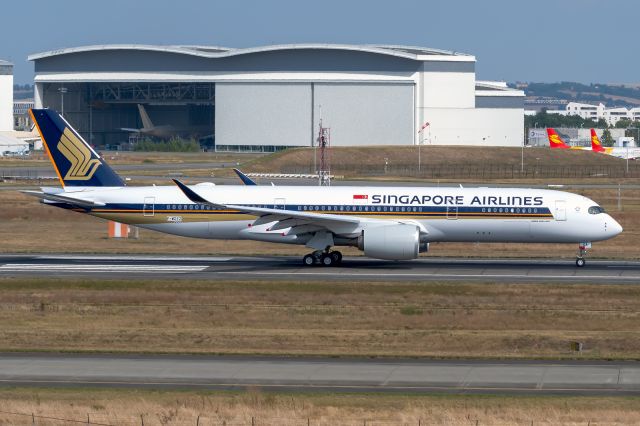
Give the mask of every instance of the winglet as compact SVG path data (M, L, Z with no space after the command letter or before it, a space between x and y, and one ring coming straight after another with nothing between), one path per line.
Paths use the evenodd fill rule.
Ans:
M257 185L255 181L254 181L245 174L238 169L237 168L233 168L233 170L238 176L245 185L251 186L255 186Z
M213 204L199 195L177 179L172 179L173 181L191 202L198 203Z
M567 149L571 147L565 143L553 128L547 128L548 138L550 146L550 148L555 149Z

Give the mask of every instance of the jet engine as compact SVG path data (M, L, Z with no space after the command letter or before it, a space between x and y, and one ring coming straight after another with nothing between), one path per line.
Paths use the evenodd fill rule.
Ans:
M363 251L367 257L390 260L408 260L417 258L419 253L428 250L428 243L420 241L420 232L418 226L407 224L397 224L368 228L362 231L358 239L358 248Z

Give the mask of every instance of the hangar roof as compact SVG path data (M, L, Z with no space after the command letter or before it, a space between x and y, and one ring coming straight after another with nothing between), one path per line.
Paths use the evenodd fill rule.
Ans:
M286 50L329 50L356 51L372 53L422 61L435 60L439 57L445 56L451 61L475 61L475 57L467 54L451 51L412 46L384 45L319 44L292 44L274 45L245 48L230 48L215 46L181 45L151 45L129 44L110 44L106 45L93 45L59 49L29 55L27 59L32 61L66 54L115 50L127 50L150 51L181 54L209 58L222 58L247 54Z

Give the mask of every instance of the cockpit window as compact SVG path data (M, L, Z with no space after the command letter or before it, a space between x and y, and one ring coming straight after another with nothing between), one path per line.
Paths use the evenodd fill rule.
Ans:
M599 206L591 206L590 208L589 206L588 213L591 214L595 215L598 214L605 213L605 209Z

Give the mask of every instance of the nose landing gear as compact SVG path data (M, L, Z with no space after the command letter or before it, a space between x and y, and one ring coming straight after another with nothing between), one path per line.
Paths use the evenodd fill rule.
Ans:
M324 251L320 250L315 251L312 253L308 254L303 257L303 264L306 266L322 265L327 267L340 265L342 261L342 256L341 252L337 251L330 251L328 249Z
M578 249L578 254L576 260L576 266L579 267L584 267L586 263L586 262L584 258L586 256L587 252L591 247L591 243L589 242L584 242L579 244Z

